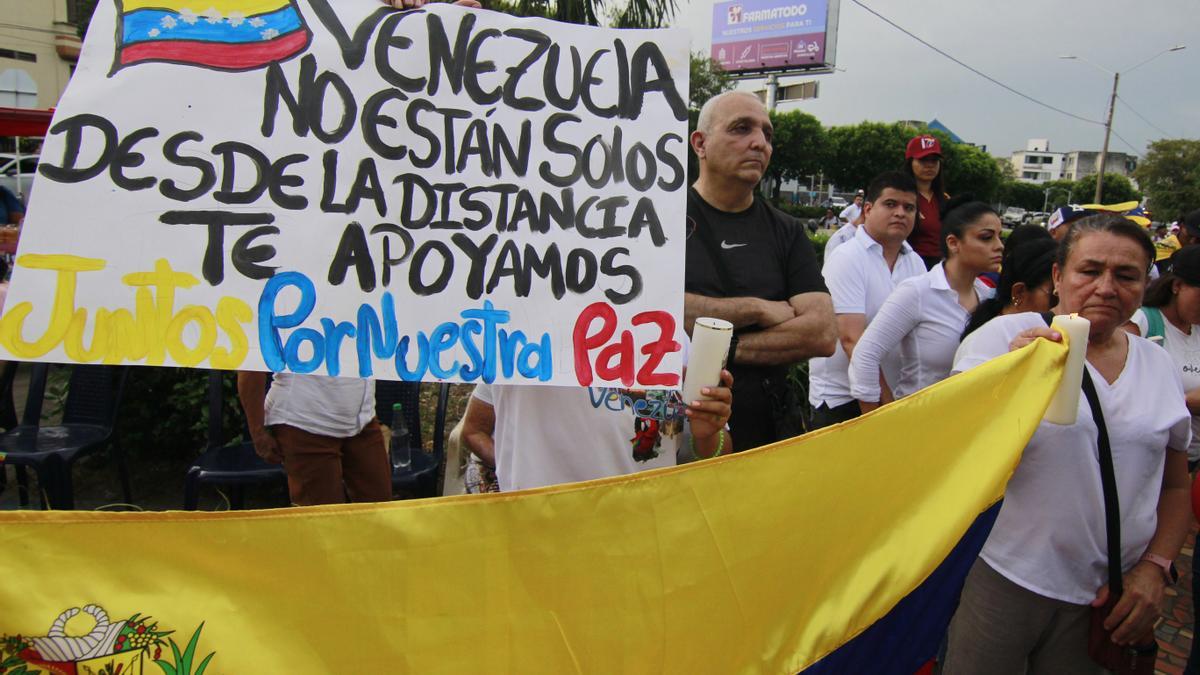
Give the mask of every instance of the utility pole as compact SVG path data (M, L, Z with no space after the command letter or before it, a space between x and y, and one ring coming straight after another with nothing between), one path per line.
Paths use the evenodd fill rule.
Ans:
M1120 75L1119 71L1113 74L1113 85L1105 128L1105 135L1103 144L1099 159L1096 186L1093 203L1100 204L1101 200L1105 168L1111 133L1115 105Z

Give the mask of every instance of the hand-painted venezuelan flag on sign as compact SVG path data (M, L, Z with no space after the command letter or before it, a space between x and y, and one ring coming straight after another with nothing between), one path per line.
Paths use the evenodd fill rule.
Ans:
M283 60L304 50L309 44L311 34L293 0L117 0L119 20L116 67L151 61L178 63L232 71L248 70Z
M994 507L1061 378L1065 347L1040 341L850 423L751 452L677 468L533 491L376 505L352 505L235 513L0 513L0 663L25 663L48 672L177 672L298 674L316 673L895 673L909 675L934 653L962 579L985 534L988 510Z

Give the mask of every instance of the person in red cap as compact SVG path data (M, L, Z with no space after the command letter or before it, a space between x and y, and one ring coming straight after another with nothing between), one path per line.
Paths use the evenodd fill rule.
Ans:
M948 198L943 186L942 170L942 150L938 139L930 135L922 135L912 138L907 145L904 165L902 171L912 177L918 186L918 204L919 216L917 224L908 240L913 249L919 254L929 269L941 261L941 210Z

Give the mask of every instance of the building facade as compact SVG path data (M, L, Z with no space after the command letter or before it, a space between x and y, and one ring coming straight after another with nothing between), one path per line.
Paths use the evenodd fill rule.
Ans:
M1063 168L1063 177L1072 180L1078 180L1086 176L1096 174L1100 153L1088 151L1074 151L1065 154ZM1105 169L1105 174L1118 174L1130 178L1137 165L1137 158L1132 155L1110 151L1106 156Z
M1025 150L1012 152L1010 159L1015 177L1022 181L1037 184L1059 179L1063 177L1065 153L1050 152L1049 141L1045 139L1029 139Z
M81 42L78 36L79 9L82 4L76 0L0 0L0 14L3 18L4 31L0 35L0 107L48 108L56 105L73 71L79 55Z

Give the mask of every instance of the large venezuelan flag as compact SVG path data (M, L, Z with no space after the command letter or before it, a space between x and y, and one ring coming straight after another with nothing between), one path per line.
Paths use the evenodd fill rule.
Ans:
M116 0L119 19L116 67L150 61L178 63L232 71L253 69L288 58L306 49L311 39L311 34L293 0Z
M654 472L525 492L375 505L353 505L235 513L0 513L0 635L0 663L29 663L48 672L82 673L122 665L121 673L196 672L241 674L394 673L911 673L932 656L967 568L983 540L990 516L1061 377L1065 347L1040 341L850 423L732 457Z

